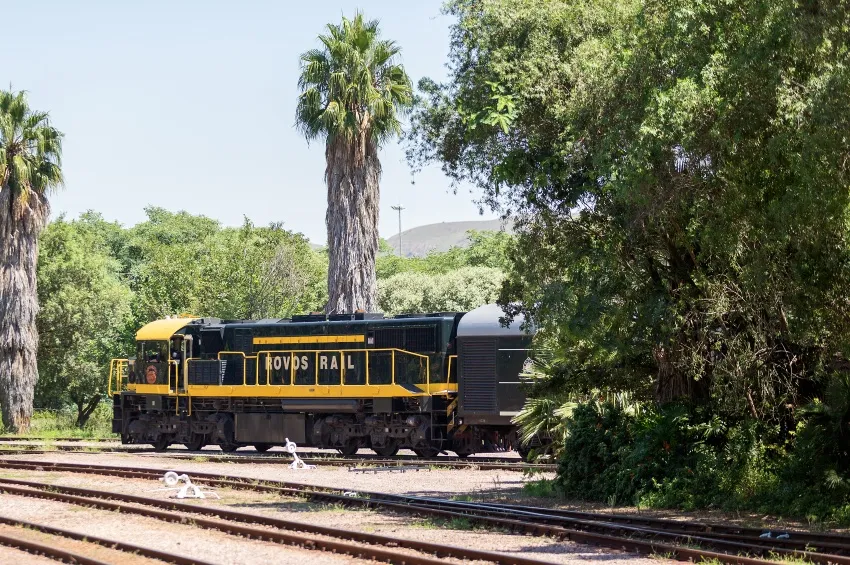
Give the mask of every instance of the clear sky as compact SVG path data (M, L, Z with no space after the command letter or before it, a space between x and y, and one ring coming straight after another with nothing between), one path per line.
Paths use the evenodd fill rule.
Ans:
M49 111L53 125L65 133L64 156L65 189L52 198L53 213L73 216L92 208L108 218L130 226L144 219L144 206L153 205L210 216L227 225L239 225L246 215L261 226L275 220L321 244L325 241L324 143L308 145L293 127L300 53L315 46L325 24L362 9L367 17L381 19L383 36L397 41L402 48L402 60L415 84L421 76L444 79L451 18L440 14L440 0L411 0L215 1L43 0L39 2L5 2L2 19L16 24L4 26L3 48L0 52L0 85L28 91L31 107ZM414 186L401 148L394 142L382 150L380 235L387 238L397 232L397 214L389 207L400 202L407 208L403 213L404 228L445 221L492 219L491 212L481 217L468 189L452 195L448 181L436 167L418 174Z

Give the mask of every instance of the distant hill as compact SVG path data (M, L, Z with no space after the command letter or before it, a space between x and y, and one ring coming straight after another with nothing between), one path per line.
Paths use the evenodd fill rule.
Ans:
M403 254L408 257L413 256L421 257L426 255L431 251L444 252L455 246L465 247L468 243L466 232L470 230L483 231L506 231L510 233L513 231L510 223L503 226L502 220L491 220L454 222L446 222L421 226L402 231ZM398 233L387 239L388 243L395 249L398 249Z
M410 257L424 257L431 251L444 252L455 246L464 247L468 244L467 232L471 230L480 231L505 231L513 234L512 224L508 223L503 226L502 221L498 220L465 221L461 222L446 222L421 226L409 229L402 232L403 247L404 255ZM398 233L386 240L394 250L398 249ZM310 242L310 246L315 250L325 249L324 245Z

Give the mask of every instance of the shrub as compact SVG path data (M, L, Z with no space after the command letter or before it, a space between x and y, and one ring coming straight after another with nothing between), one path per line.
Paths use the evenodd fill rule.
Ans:
M712 506L732 510L751 510L817 521L850 524L850 473L844 466L843 410L837 413L816 406L808 410L788 442L783 442L779 427L748 421L726 424L691 407L679 405L646 408L633 415L611 404L588 403L577 406L567 424L567 434L554 486L564 495L578 499L647 506L692 509Z

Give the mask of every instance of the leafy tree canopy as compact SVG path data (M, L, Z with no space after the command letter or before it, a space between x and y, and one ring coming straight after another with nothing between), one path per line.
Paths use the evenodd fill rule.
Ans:
M77 425L83 426L106 392L109 362L110 358L125 356L131 351L124 337L127 333L132 295L129 288L120 278L120 263L110 255L106 241L97 235L86 220L68 222L61 217L49 225L41 236L38 274L40 311L37 320L40 338L38 357L39 378L36 389L36 404L43 407L60 408L68 400L77 408Z
M383 279L402 272L414 272L432 274L441 274L469 266L489 267L506 271L509 265L508 252L514 242L513 236L505 232L471 230L467 233L469 244L465 247L454 247L444 252L432 252L424 257L398 257L388 245L383 250L383 255L378 257L376 266L378 278Z
M823 377L847 364L848 342L848 142L850 79L847 49L850 12L842 2L782 0L737 3L715 0L689 2L657 1L453 0L446 9L458 19L453 29L448 83L420 82L421 98L409 139L409 155L414 166L437 160L454 180L476 183L489 204L519 219L519 232L512 273L501 294L505 304L520 300L554 341L561 356L560 386L578 390L602 386L667 400L679 397L715 404L729 414L777 417L787 402L799 402Z
M379 304L382 311L388 314L409 313L421 313L447 311L465 312L482 305L495 302L505 274L501 271L490 267L464 267L444 274L429 274L422 272L401 272L379 282Z

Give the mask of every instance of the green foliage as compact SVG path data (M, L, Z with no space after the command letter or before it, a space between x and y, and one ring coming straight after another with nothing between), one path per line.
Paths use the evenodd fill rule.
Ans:
M225 229L210 237L206 243L207 259L201 265L201 274L197 287L197 294L191 309L202 314L234 319L284 318L293 314L321 308L326 296L324 280L327 266L318 253L313 252L304 236L286 231L279 225L256 229L247 219L240 230Z
M835 465L834 442L834 416L825 421L810 416L802 420L793 436L784 436L779 429L749 419L732 425L723 424L704 410L677 404L631 412L609 403L582 403L574 410L569 421L555 485L559 494L573 498L618 504L689 509L713 506L729 510L749 510L817 521L826 521L846 525L850 516L850 472Z
M301 55L300 94L296 111L296 123L309 140L320 136L327 137L329 141L339 138L350 140L362 135L368 136L379 145L387 139L401 132L400 116L406 112L412 101L412 87L404 68L396 62L401 49L392 41L379 39L378 20L367 21L359 11L352 20L344 17L339 25L327 24L327 34L318 36L323 48L307 51Z
M222 228L215 220L182 212L173 213L160 208L147 208L148 220L128 229L89 211L73 222L60 218L49 225L41 239L38 271L40 347L38 357L40 376L36 392L36 406L61 410L69 403L76 406L81 427L106 393L109 359L133 353L135 332L145 323L171 315L184 314L238 319L280 317L321 308L326 298L327 256L313 251L304 237L285 230L279 225L256 227L247 218L242 228Z
M389 314L410 312L467 311L495 301L504 275L500 270L487 267L465 267L443 274L432 275L424 273L403 272L379 281L379 305L382 311Z
M304 236L290 232L275 224L268 227L256 227L247 218L241 228L221 228L218 222L202 216L194 216L184 212L174 213L158 208L148 208L148 221L127 230L126 256L128 276L136 296L133 306L136 327L168 315L186 314L236 319L255 319L267 317L285 317L294 313L322 308L326 295L324 288L327 267L325 255L313 251Z
M519 232L501 302L521 305L556 342L565 387L625 390L663 402L681 398L707 405L724 417L776 423L786 417L786 405L804 405L850 353L850 336L845 297L850 281L850 194L846 162L850 141L843 133L850 124L850 75L848 71L848 12L841 3L699 1L695 3L597 0L583 2L453 0L446 7L458 20L453 28L449 81L442 85L424 79L409 141L409 156L415 166L436 160L455 181L477 184L488 204L517 216ZM510 119L486 118L495 111L509 112Z
M35 195L44 195L64 183L61 168L62 140L63 134L50 125L48 112L35 111L30 108L24 91L15 92L0 90L0 178L3 190L10 190L12 198L25 207L30 199Z
M131 350L124 338L129 317L132 294L120 275L120 263L112 257L105 241L84 222L67 222L61 217L49 225L42 235L40 243L40 259L37 272L40 309L37 322L40 337L38 354L39 378L36 389L36 405L58 409L68 399L77 407L78 425L83 426L105 393L109 360Z
M389 247L383 248L383 253L376 262L377 279L385 279L402 272L412 272L436 275L471 266L496 268L506 272L509 265L508 253L514 243L513 235L500 231L483 231L471 230L467 232L469 243L466 247L454 247L444 252L432 252L424 257L398 257Z
M467 311L479 306L496 301L508 261L507 255L514 238L505 232L481 232L472 230L468 232L469 245L465 247L454 247L445 252L433 252L422 258L405 258L387 253L378 257L376 264L378 280L378 302L382 311L388 313L452 311Z
M546 479L539 479L534 481L530 481L523 484L523 492L528 495L542 498L551 499L564 495L558 488L554 481Z
M65 438L69 437L90 438L115 438L111 431L112 421L112 403L105 401L99 403L82 427L78 422L79 415L76 409L40 410L34 411L31 427L26 435L44 438Z
M194 216L185 212L172 213L163 208L146 208L148 220L128 229L127 255L129 280L136 297L133 304L133 314L137 328L149 321L162 318L168 315L190 314L192 306L198 301L197 287L202 275L201 267L209 256L208 240L221 229L218 222L202 216Z

